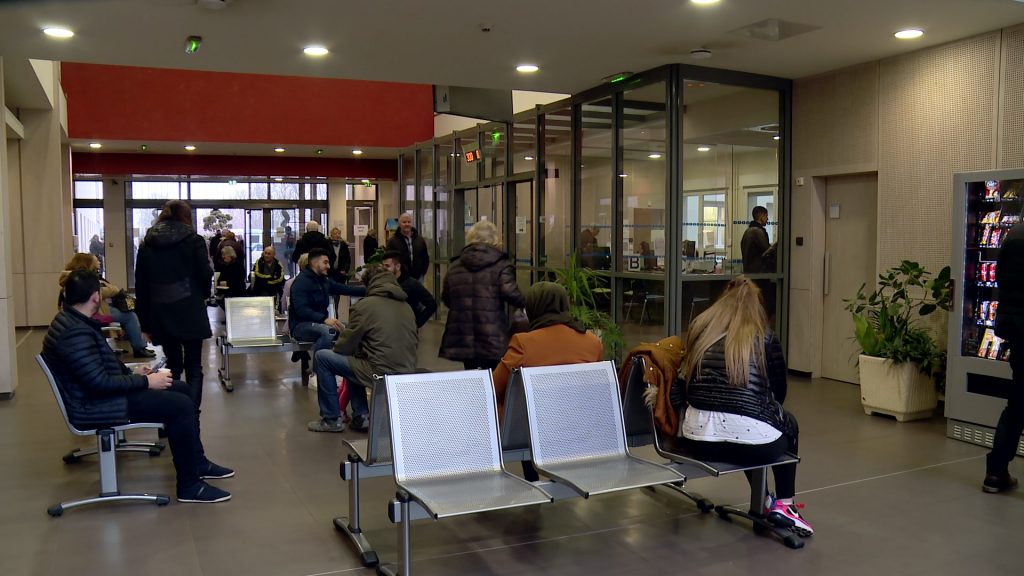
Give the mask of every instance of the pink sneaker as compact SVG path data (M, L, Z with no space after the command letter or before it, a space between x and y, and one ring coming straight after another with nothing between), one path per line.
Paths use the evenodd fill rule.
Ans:
M788 528L797 535L803 537L808 537L812 536L814 532L812 527L807 521L803 519L799 511L805 505L796 503L786 504L780 501L770 494L766 499L765 508L765 515L768 521L774 525L779 527Z

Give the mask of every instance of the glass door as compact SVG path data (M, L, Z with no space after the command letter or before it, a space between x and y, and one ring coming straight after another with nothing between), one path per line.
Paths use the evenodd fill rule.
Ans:
M292 254L296 243L302 232L298 222L298 210L294 208L287 209L270 209L269 235L278 257L284 267L286 278L290 278L296 274L296 267L291 261Z
M513 228L511 232L512 246L508 247L516 267L518 283L522 288L531 284L531 267L535 265L534 259L533 184L532 180L512 183L514 194L514 217Z
M265 245L264 240L267 236L267 224L265 221L265 211L262 209L246 209L245 233L244 238L241 242L245 248L247 254L246 265L246 269L250 270L256 261L261 257L263 249Z

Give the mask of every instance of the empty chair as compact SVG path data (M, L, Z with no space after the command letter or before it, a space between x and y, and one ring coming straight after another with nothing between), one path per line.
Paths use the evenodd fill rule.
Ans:
M633 488L685 482L685 476L669 468L629 455L627 448L618 385L613 363L608 361L592 363L522 369L523 380L529 424L530 442L534 465L542 474L568 485L585 497Z
M161 506L169 503L169 496L160 494L132 493L121 493L117 488L116 457L118 436L127 430L144 428L159 429L163 425L156 423L132 423L95 429L79 429L72 424L67 412L59 386L41 354L37 355L36 360L47 379L68 429L77 436L96 436L99 460L100 490L98 496L60 503L47 508L47 512L52 516L61 516L65 510L85 505L111 501L141 501L154 502Z
M395 483L400 487L399 497L391 506L393 520L399 523L399 572L390 566L381 566L381 572L387 574L409 574L411 505L414 501L433 519L550 502L552 498L548 493L505 471L502 461L493 385L490 371L477 370L445 373L386 376ZM456 419L444 418L444 414L457 415Z

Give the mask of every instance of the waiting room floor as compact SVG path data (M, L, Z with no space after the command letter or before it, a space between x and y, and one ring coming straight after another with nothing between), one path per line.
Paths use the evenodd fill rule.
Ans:
M862 414L856 386L826 380L792 377L787 407L798 416L802 431L798 497L817 533L801 551L789 550L772 539L754 536L748 525L698 513L692 504L668 492L643 490L433 522L420 520L412 529L415 574L588 574L786 575L801 574L855 575L1021 574L1019 545L1024 528L1024 490L992 496L980 491L986 449L944 438L944 419L904 424ZM338 463L346 454L338 435L306 432L305 423L316 416L316 395L299 384L297 367L284 353L232 358L235 393L227 394L216 384L215 351L207 346L208 366L203 411L203 435L208 454L237 471L236 478L216 482L233 493L232 501L221 504L109 504L72 510L56 520L44 512L50 504L95 493L99 487L95 460L64 466L60 457L73 447L92 443L69 435L33 357L41 348L43 329L17 331L19 384L14 400L0 403L0 575L250 575L299 576L337 574L368 574L330 520L347 512L347 489L338 476ZM395 528L386 520L385 503L394 493L393 482L381 477L364 482L364 528L386 562L395 560ZM121 490L175 493L170 454L154 458L131 454L118 458ZM744 479L737 475L718 479L697 479L688 485L718 503L744 503L749 493ZM431 323L423 331L419 365L436 371L455 367L435 357L441 326ZM1024 477L1019 460L1010 470Z

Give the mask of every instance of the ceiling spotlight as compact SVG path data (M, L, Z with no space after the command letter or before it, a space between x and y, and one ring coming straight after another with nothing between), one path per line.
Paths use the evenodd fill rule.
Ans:
M285 152L285 148L281 147L277 147L273 150L277 153L281 153Z
M780 136L778 135L774 135L773 138L773 140L778 141L780 140Z
M718 0L691 0L691 3L698 5L709 5L716 4L720 1Z
M140 147L140 151L142 151L144 152L148 150L148 145L146 144L141 144Z
M102 144L98 142L93 142L89 144L89 147L93 149L98 149L102 148Z
M359 156L363 154L363 151L360 149L354 149L353 151L352 149L352 154L356 156Z
M652 153L648 155L648 158L653 159L658 159L662 158L662 154L658 153Z
M318 155L323 155L325 151L323 150L325 149L316 149L315 153Z
M535 159L534 157L530 155L527 155L522 158L526 161L532 161Z
M275 177L273 178L275 182L281 182L285 179L281 177Z
M690 58L699 60L708 59L712 57L712 51L708 49L704 48L698 48L690 51Z
M196 146L192 145L185 145L184 148L187 151L194 151L196 150Z
M42 29L43 33L51 37L64 39L66 38L70 38L74 36L74 32L69 29L60 27L49 27Z
M915 39L923 36L924 32L919 29L905 29L894 33L894 36L899 39Z
M532 64L521 64L516 67L517 71L521 73L534 73L540 70L538 65Z
M329 53L328 49L322 46L316 45L311 45L304 47L303 52L307 55L317 57L325 56Z
M696 151L703 152L709 152L712 148L708 146L698 146Z
M621 173L617 175L621 178L625 178L628 177L628 174L626 173Z

